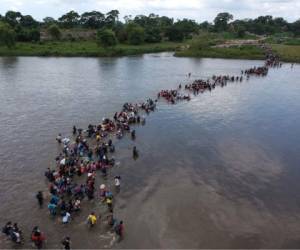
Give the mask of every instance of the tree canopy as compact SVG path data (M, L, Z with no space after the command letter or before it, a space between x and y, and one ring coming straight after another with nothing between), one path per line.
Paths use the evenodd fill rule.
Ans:
M93 11L91 12L86 12L81 15L80 23L83 27L97 29L101 28L105 26L105 15L102 13L98 11Z
M223 13L219 13L214 20L215 29L218 31L224 31L228 30L228 25L229 21L233 19L233 15L229 13L225 12Z
M58 26L59 25L53 24L50 27L49 25L48 31L52 38L52 39L59 40L61 37L61 32Z
M21 12L9 10L4 15L0 15L0 22L8 24L13 33L14 31L16 41L39 41L40 37L40 31L44 31L49 32L53 39L59 40L65 29L98 30L105 30L113 32L119 42L133 44L140 44L144 42L151 43L159 42L163 40L178 41L191 38L201 31L210 32L226 32L235 33L236 37L244 37L247 33L251 33L259 35L288 34L292 36L300 36L300 19L292 23L287 21L281 17L274 17L270 15L260 16L254 19L234 19L233 15L227 12L222 12L217 15L212 23L206 21L199 23L193 20L185 18L179 20L175 20L166 16L162 16L152 13L148 15L125 16L122 22L119 17L120 14L118 10L112 10L106 13L103 13L97 10L88 11L80 14L72 10L64 14L57 19L50 17L45 17L41 23L29 15L23 15Z
M117 43L117 39L115 34L113 30L109 29L102 29L97 32L97 40L98 44L103 46L104 47L111 47L116 45Z
M69 12L61 16L58 20L61 24L63 27L68 28L73 28L79 24L80 15L76 12L72 10L72 11Z
M128 40L129 44L136 45L142 44L145 40L145 31L143 27L139 25L134 23L129 23L126 28L128 36Z
M2 22L0 22L0 45L4 45L8 47L9 48L13 47L15 44L15 33L11 26L9 24Z

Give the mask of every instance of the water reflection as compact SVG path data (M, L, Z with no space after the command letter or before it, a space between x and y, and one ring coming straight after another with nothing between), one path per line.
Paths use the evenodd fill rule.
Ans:
M1 67L5 67L10 68L17 64L18 62L19 57L1 57L0 60Z

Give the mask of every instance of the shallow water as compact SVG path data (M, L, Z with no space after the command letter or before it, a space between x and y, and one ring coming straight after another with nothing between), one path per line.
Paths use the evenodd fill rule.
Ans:
M85 127L90 123L96 123L106 116L111 116L127 101L142 101L149 97L155 97L158 90L176 87L179 83L191 81L196 78L206 78L214 74L239 74L241 70L257 65L263 65L262 61L174 58L169 52L142 56L106 59L88 58L0 58L0 191L0 225L9 220L17 221L27 236L34 225L39 225L47 236L47 248L58 248L62 236L71 235L73 248L98 248L102 247L131 248L300 248L300 197L299 193L300 133L300 66L296 65L292 70L288 63L280 69L271 69L267 78L253 77L247 82L231 84L174 106L161 102L156 112L149 115L145 126L137 127L137 138L135 142L126 139L116 142L116 159L121 163L111 171L107 183L112 185L112 176L119 173L122 177L122 189L116 200L115 210L116 216L125 222L125 240L115 244L113 235L108 233L103 224L91 231L87 229L84 221L91 209L101 213L105 210L97 201L84 204L82 213L73 220L70 225L62 226L59 220L51 220L46 209L38 210L35 198L36 190L46 190L47 184L43 176L45 169L53 163L58 150L55 140L57 133L70 134L72 126ZM136 161L131 160L131 150L135 144L140 152L140 158ZM14 247L1 236L0 248ZM190 80L186 76L188 72L193 72ZM97 186L104 181L99 176ZM31 246L27 239L25 247Z

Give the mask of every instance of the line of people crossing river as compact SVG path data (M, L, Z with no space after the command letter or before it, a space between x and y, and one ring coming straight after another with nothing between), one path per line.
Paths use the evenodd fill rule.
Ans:
M215 75L208 79L199 79L189 84L180 84L176 89L159 91L156 101L150 98L141 103L125 103L119 112L116 112L112 118L105 118L97 125L89 124L86 130L73 126L71 139L58 133L56 140L61 148L61 152L56 158L56 163L55 167L46 169L45 176L49 184L48 194L46 195L41 191L37 192L36 197L38 205L41 209L46 204L51 217L60 219L62 224L76 223L77 214L80 214L83 209L83 201L97 200L105 208L106 212L91 211L86 219L87 226L95 231L100 221L108 226L109 230L113 232L118 240L122 240L124 236L124 224L121 218L115 218L114 209L115 200L121 190L121 176L117 175L111 180L107 179L108 171L115 166L116 162L114 155L116 150L113 140L119 140L129 135L133 142L137 136L133 126L142 125L146 123L145 115L155 111L157 103L160 99L164 99L171 104L175 104L180 101L191 101L191 93L197 95L206 91L211 91L218 86L223 87L232 82L242 82L246 79L247 80L252 76L267 76L269 68L274 67L282 67L279 59L269 48L265 48L266 52L266 58L265 65L261 67L255 67L241 71L241 75L237 76L222 75L216 76ZM3 228L2 232L16 244L22 244L24 240L23 234L17 223L13 223L9 220ZM43 248L46 238L46 236L37 225L32 229L31 240L38 249ZM64 249L71 249L71 238L65 235L62 239L61 244ZM139 151L135 145L132 149L132 155L133 159L137 160L139 156ZM96 184L96 180L103 182L98 187Z

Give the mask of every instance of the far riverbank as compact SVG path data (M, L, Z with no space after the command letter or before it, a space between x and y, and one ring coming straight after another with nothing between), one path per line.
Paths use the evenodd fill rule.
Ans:
M17 43L14 48L9 48L2 46L0 48L0 56L28 56L63 57L117 57L135 55L140 55L148 53L168 52L173 51L175 52L175 56L180 57L211 58L239 59L260 60L264 59L265 55L263 50L257 46L253 45L247 45L228 47L207 47L201 48L190 46L189 41L183 42L165 42L149 44L135 45L118 44L118 46L106 48L99 46L94 41L77 41L75 42L63 41L57 42L27 43ZM271 46L276 53L281 57L282 61L300 63L300 46L294 45L287 45L271 44Z

